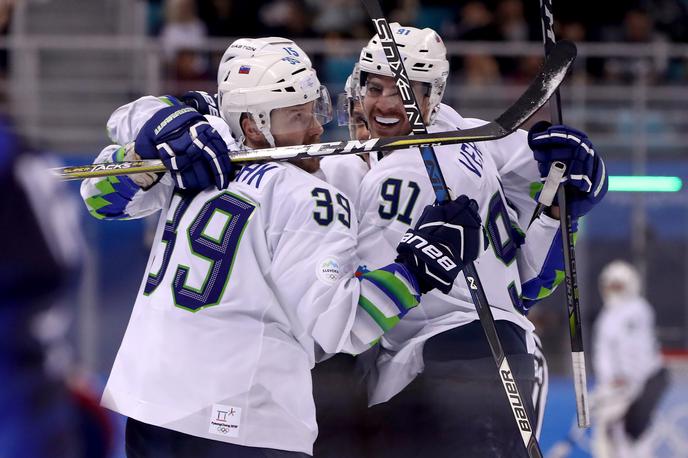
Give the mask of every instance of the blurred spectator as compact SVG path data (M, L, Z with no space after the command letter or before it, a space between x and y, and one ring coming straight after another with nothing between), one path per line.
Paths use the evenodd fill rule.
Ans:
M596 78L603 76L604 59L593 57L587 57L584 59L580 58L575 61L573 65L574 70L568 76L571 82L583 83L589 75ZM588 33L588 29L584 23L576 20L558 22L555 29L558 39L563 39L578 43L589 41Z
M0 0L0 38L7 36L9 32L10 24L13 11L16 0ZM0 49L0 78L5 77L8 69L8 55L6 49Z
M499 36L499 41L522 42L527 41L529 30L524 15L522 0L500 0L496 9L495 23ZM499 57L498 61L500 69L500 73L507 78L518 78L521 67L519 61L519 57ZM529 73L526 77L528 80Z
M329 35L333 33L345 34L347 36L354 36L364 39L369 39L368 27L364 26L368 18L359 0L331 0L327 2L323 2L319 0L309 2L315 11L314 18L313 27L315 31L322 35Z
M0 454L4 458L80 457L97 458L107 456L111 441L111 425L91 392L77 379L66 338L72 310L69 293L79 269L83 244L77 222L76 207L65 186L57 182L49 175L48 168L58 165L25 150L6 119L0 117L0 217L0 234L6 242L0 260L0 378L3 384L0 396Z
M605 79L609 81L629 83L640 77L646 78L651 82L667 70L668 59L659 52L653 57L652 62L626 58L616 58L608 59L605 65ZM666 37L654 29L653 20L645 9L636 8L628 10L625 14L621 30L611 36L614 40L642 44L662 43L666 42Z
M497 4L496 13L496 23L502 39L506 41L527 41L529 37L528 34L528 25L525 19L523 8L523 4L521 0L502 0Z
M495 23L493 14L488 9L485 3L477 0L470 0L460 9L457 25L448 32L450 37L460 40L473 41L492 41L499 40L500 35ZM452 59L450 63L455 72L462 68L463 78L469 85L481 85L490 84L500 79L499 67L497 61L493 56L481 54L473 54L465 56L462 60Z
M593 420L594 424L593 455L597 458L630 457L639 456L634 451L636 443L649 426L655 409L668 384L667 370L663 366L662 359L654 328L655 322L653 309L641 294L641 281L637 271L628 263L617 260L606 266L600 275L599 285L604 304L595 324L593 346L593 365L597 381L593 402Z
M455 27L448 31L448 37L442 37L460 40L477 41L488 41L499 40L500 36L494 21L494 17L491 11L487 7L485 3L477 0L470 0L462 6L455 21L456 23Z
M266 35L280 36L291 38L289 39L312 37L317 36L311 28L312 18L312 11L309 9L304 0L272 0L264 5L259 12L261 20L266 27L265 32Z
M384 1L382 1L383 10L390 22L398 22L401 24L408 25L415 24L416 22L419 6L419 0L390 0Z
M259 21L259 10L264 1L219 0L198 0L198 9L199 15L206 25L209 36L227 36L231 37L252 36L259 36L264 35L261 31L265 28Z
M642 3L650 13L654 21L657 30L666 35L671 41L680 42L688 42L688 3L684 0L646 0Z
M165 13L166 22L162 30L160 38L165 58L174 75L181 80L192 80L205 77L208 69L207 60L197 50L206 42L206 27L197 14L195 0L167 0Z

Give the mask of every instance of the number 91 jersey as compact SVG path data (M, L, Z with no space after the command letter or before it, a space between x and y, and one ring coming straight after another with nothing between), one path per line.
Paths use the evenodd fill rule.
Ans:
M464 194L477 201L483 225L488 235L489 246L475 264L495 319L512 321L529 333L534 327L518 310L522 309L522 284L540 271L558 227L558 222L548 217L541 217L523 234L515 223L519 220L516 212L507 204L496 165L486 143L467 143L457 145L436 147L435 151L452 198ZM360 220L358 253L361 261L367 269L375 269L395 252L395 248L402 236L420 214L424 206L435 202L435 195L418 149L391 152L379 161L373 161L370 172L364 177L356 206ZM370 404L386 401L399 391L422 370L422 343L432 336L478 319L465 279L459 275L450 294L446 295L433 291L422 297L420 306L410 312L398 326L384 335L381 341L383 351L377 361L379 379L373 382ZM457 115L452 129L466 127L464 120ZM434 125L428 129L434 131L448 130L446 126Z
M289 163L266 163L244 167L225 191L208 189L195 195L173 193L163 211L148 266L132 314L103 396L103 405L140 421L200 437L239 444L311 453L317 430L312 394L310 371L316 359L316 348L328 353L343 351L356 353L368 348L369 342L360 342L351 331L358 309L360 282L353 276L357 226L347 199L331 186Z

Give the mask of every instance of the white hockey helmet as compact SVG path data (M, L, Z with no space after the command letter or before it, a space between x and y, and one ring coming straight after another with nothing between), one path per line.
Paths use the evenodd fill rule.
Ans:
M602 271L599 278L599 287L603 298L608 299L610 295L615 296L631 297L639 295L641 287L639 273L632 265L627 262L619 260L615 260L606 266Z
M359 79L360 75L358 63L355 63L352 74L348 76L345 83L344 92L338 95L336 111L337 117L338 126L346 126L350 125L354 104L360 97Z
M227 68L227 78L218 85L218 104L221 115L240 142L244 140L240 122L242 113L250 114L270 145L275 146L273 133L286 133L286 130L278 132L272 128L270 113L275 109L301 105L313 101L313 116L322 126L332 119L332 108L329 94L326 88L320 84L315 71L307 64L293 57L272 53L258 55L248 58L233 58ZM298 125L279 127L280 129L303 129Z
M420 29L413 27L402 26L393 22L390 26L401 57L410 80L426 83L430 85L429 103L430 107L430 119L428 123L432 124L437 114L444 93L449 72L449 63L446 56L446 48L440 36L431 28ZM393 73L390 67L378 36L376 34L361 51L358 63L360 71L359 83L364 87L367 74L374 74L392 77Z
M231 43L224 53L220 61L218 69L218 85L222 82L226 80L230 62L236 58L246 58L265 53L280 53L290 56L295 57L305 63L310 67L312 67L311 61L307 54L293 41L282 37L263 37L261 38L240 38Z

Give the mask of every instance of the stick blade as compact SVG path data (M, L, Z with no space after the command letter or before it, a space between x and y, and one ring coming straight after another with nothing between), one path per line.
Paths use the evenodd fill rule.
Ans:
M540 109L552 96L564 80L568 71L577 56L577 47L571 41L561 40L554 45L550 54L546 59L540 72L534 81L515 103L494 121L507 132L512 132L518 128Z

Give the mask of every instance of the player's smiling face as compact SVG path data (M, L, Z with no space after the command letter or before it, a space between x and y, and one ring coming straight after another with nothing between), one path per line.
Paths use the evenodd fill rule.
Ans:
M410 135L411 127L406 115L402 100L392 77L370 74L367 78L362 104L364 112L368 121L369 130L372 138L381 138L393 136ZM412 82L417 101L421 106L423 117L427 120L428 104L429 100L424 83Z

